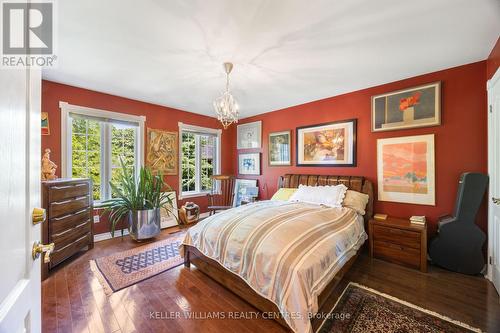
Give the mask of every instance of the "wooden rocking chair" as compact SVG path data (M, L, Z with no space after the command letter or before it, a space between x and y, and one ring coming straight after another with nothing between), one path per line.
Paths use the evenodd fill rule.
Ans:
M212 183L212 188L211 193L208 194L208 200L209 198L208 206L209 214L212 215L219 211L229 209L233 207L234 195L235 177L228 175L211 175Z

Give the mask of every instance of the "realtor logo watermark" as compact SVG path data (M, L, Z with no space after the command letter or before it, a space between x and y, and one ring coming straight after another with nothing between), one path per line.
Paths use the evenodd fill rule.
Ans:
M2 10L1 16L2 18L2 52L1 67L6 68L23 68L28 66L37 67L54 67L57 57L54 52L55 48L54 27L55 20L54 9L54 3L51 1L29 2L9 1L4 1L1 6Z

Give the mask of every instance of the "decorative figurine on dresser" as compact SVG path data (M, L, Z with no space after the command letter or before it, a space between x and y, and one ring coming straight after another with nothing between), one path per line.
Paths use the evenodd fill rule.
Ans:
M55 175L57 167L55 163L50 160L50 156L51 150L47 148L44 153L41 162L41 180L43 181L48 180L52 180L57 179L57 176Z
M92 215L93 208L92 189L92 183L90 179L58 179L56 180L42 181L42 204L47 213L47 217L46 222L42 224L42 236L44 244L54 243L55 247L50 256L50 262L46 263L42 263L42 280L47 278L49 271L84 248L89 249L94 247Z

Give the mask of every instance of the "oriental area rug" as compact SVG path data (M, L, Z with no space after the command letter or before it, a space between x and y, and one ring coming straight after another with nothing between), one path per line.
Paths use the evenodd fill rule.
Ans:
M351 282L346 288L334 307L317 333L363 333L367 332L394 333L417 333L424 332L433 333L478 332L482 331L468 325L433 312L361 285Z
M108 295L176 267L183 264L183 259L179 253L179 246L184 238L185 232L179 232L173 234L166 239L107 256L90 261L90 266L103 286L105 293Z

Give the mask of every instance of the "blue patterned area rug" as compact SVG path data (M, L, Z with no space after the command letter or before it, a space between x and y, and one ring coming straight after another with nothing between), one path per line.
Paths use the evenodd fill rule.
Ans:
M152 277L173 268L183 264L183 259L179 253L179 246L184 238L185 232L178 232L163 240L155 242L111 255L90 261L91 268L97 276L104 288L106 294L110 294Z

